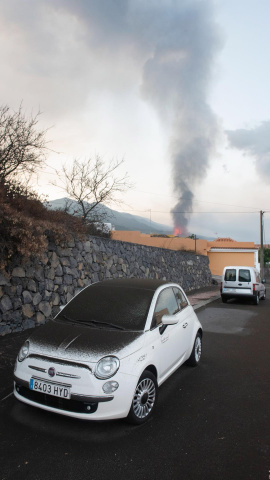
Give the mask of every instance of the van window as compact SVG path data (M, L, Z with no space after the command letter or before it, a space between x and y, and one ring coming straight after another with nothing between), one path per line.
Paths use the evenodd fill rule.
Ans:
M251 277L250 270L244 269L239 269L239 281L244 282L249 282L251 281Z
M225 273L225 281L236 281L236 269L227 269Z

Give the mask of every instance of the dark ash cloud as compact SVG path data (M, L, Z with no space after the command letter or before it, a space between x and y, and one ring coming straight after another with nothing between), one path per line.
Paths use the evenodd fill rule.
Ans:
M242 151L247 154L251 155L256 161L256 168L258 173L262 179L269 181L270 175L270 121L264 121L259 126L252 129L239 129L232 131L233 130L226 131L230 146Z

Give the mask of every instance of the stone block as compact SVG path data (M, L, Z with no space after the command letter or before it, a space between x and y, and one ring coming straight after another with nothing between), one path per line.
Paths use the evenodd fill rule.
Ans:
M8 280L7 276L1 273L0 274L0 284L1 286L10 285L9 278Z
M88 253L91 251L91 245L90 241L87 241L83 243L83 247L85 252Z
M64 275L63 279L64 285L72 285L73 281L73 280L71 275Z
M24 317L28 318L32 318L35 312L34 313L34 309L33 306L29 304L26 304L22 306L22 312L24 316Z
M36 282L32 279L30 279L27 284L27 286L28 290L35 293L37 291L37 287Z
M38 281L39 282L45 281L44 280L44 271L42 267L41 266L37 266L39 267L36 267L34 274L34 279Z
M45 290L52 292L54 289L54 282L52 280L46 279L45 282Z
M51 299L52 305L55 306L59 305L60 303L60 297L58 293L53 293Z
M70 261L68 257L62 257L64 258L60 258L60 263L61 261L62 266L70 266Z
M26 276L26 274L25 270L21 267L15 267L12 272L12 277L17 277L22 278Z
M55 276L55 269L52 267L48 269L45 273L46 278L50 280L54 280Z
M24 304L28 304L32 303L32 299L33 301L31 293L29 291L25 291L22 293L23 299Z
M1 298L0 303L0 309L2 313L4 313L12 309L13 308L12 303L9 297L10 296L5 295Z
M63 275L63 269L61 265L59 264L55 270L55 276L56 276L58 277Z
M1 322L0 325L0 335L3 336L7 334L11 333L12 330L11 329L9 325Z
M28 318L29 319L24 320L22 324L22 329L25 330L32 328L36 327L35 326L35 324L34 320L32 320Z
M35 306L39 304L42 300L42 296L39 292L35 294L33 298L33 305Z
M45 323L46 321L46 319L44 315L40 312L38 312L36 316L36 323L40 325Z
M49 302L44 301L39 304L39 311L41 311L44 315L46 318L50 316L51 314L51 307L49 303Z
M60 261L56 253L57 252L52 252L51 255L50 259L50 263L51 267L55 269L59 265Z

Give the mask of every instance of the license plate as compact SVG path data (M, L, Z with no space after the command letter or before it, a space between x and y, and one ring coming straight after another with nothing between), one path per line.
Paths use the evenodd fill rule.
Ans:
M70 399L71 394L70 393L70 388L65 386L60 385L42 381L35 379L31 378L30 383L30 389L36 391L55 396L67 399Z
M232 288L224 288L224 292L226 292L235 293L236 291L236 289Z

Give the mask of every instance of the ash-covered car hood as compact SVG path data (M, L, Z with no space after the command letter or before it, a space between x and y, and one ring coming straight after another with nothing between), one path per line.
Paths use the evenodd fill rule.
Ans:
M30 354L36 354L65 359L88 362L96 362L101 358L108 355L116 355L120 360L142 348L144 332L140 331L118 330L98 328L81 325L65 324L51 320L50 322L36 330L29 339L30 343Z

